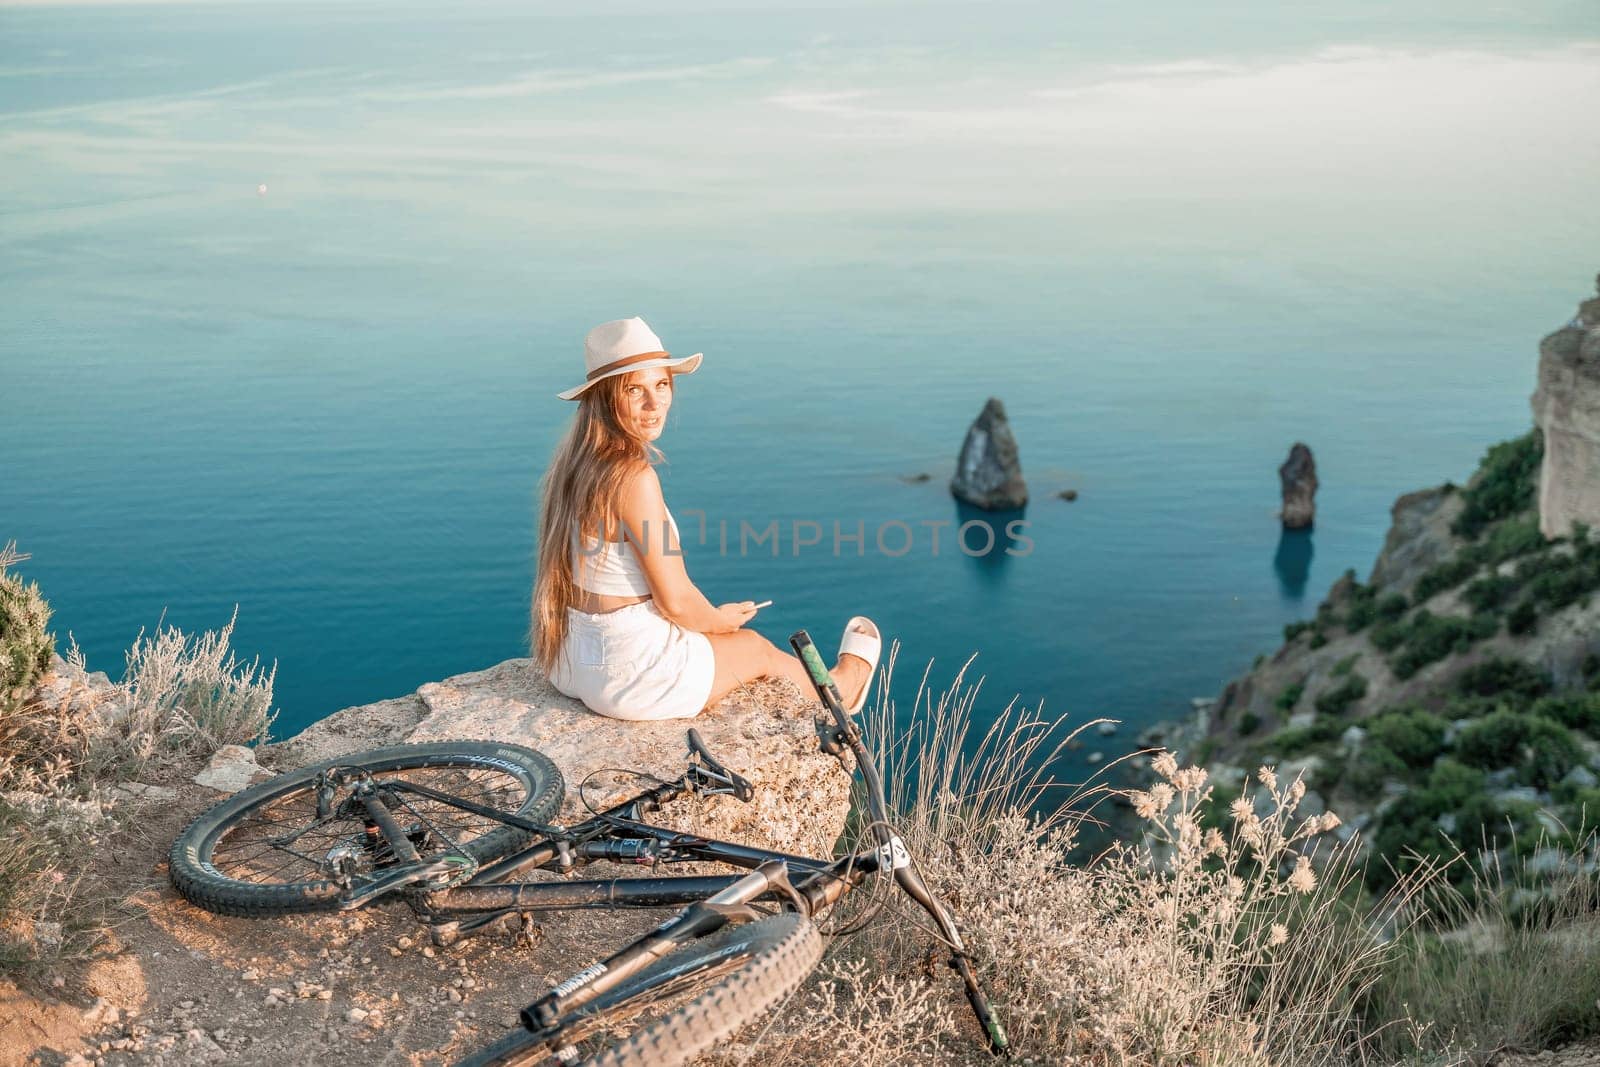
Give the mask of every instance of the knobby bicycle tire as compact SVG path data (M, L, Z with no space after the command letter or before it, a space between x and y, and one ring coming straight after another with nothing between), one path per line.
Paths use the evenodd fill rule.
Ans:
M341 847L359 858L394 859L364 844L371 840L352 819L316 820L315 782L318 775L333 767L355 768L378 777L412 777L447 793L464 794L474 772L497 779L499 794L466 797L537 823L547 821L559 807L563 794L562 774L546 756L526 747L485 741L448 741L386 747L334 758L278 776L233 795L197 817L175 840L169 855L169 877L179 893L197 906L224 915L265 916L337 909L343 890L319 862ZM533 836L527 831L418 797L395 813L427 842L427 851L461 851L481 865L516 850ZM264 857L283 865L282 879L271 880L249 864ZM290 830L267 838L268 829ZM273 843L292 837L289 848ZM234 875L223 869L224 863L237 869ZM218 853L219 845L225 846L226 861Z
M581 1049L578 1058L558 1059L533 1032L520 1027L461 1061L456 1067L506 1067L578 1062L589 1067L679 1067L769 1012L802 983L821 957L823 939L810 920L794 912L784 912L745 924L731 924L679 948L572 1016L586 1032L630 1025L630 1018L668 989L676 996L698 995L619 1038L594 1035L601 1047Z

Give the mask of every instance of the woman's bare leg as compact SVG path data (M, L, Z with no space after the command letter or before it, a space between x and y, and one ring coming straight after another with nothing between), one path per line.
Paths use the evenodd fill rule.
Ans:
M755 630L742 629L731 633L705 635L711 643L715 659L715 673L707 707L712 706L741 685L762 677L788 677L808 693L812 688L809 675L801 661L791 653L780 649ZM847 654L830 670L847 706L852 703L869 680L866 660Z

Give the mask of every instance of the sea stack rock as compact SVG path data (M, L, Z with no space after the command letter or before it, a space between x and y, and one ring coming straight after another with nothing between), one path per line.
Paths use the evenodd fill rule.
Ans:
M1535 421L1543 433L1543 455L1539 477L1538 504L1541 532L1548 538L1570 535L1574 522L1600 529L1600 297L1584 300L1572 322L1541 340L1537 388L1530 399Z
M1028 496L1020 465L1017 444L1008 422L1003 405L998 398L991 397L968 431L960 451L956 472L950 484L951 493L959 499L979 508L990 510L1006 510L1019 508L1026 504Z
M1314 497L1318 484L1312 452L1305 443L1297 442L1291 448L1288 458L1279 469L1283 504L1281 515L1283 526L1288 529L1310 528L1314 521Z

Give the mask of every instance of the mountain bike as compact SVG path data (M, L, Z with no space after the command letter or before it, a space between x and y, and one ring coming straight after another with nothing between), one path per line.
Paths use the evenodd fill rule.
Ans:
M798 988L822 955L823 936L814 920L870 879L904 892L929 915L993 1053L1008 1053L1007 1037L978 981L953 916L930 892L892 826L881 775L810 637L803 629L790 637L827 713L817 721L820 746L862 775L871 847L830 860L786 854L652 826L643 817L687 794L753 797L752 784L720 763L691 728L685 773L567 827L551 824L565 791L555 764L533 749L491 742L451 741L387 747L328 760L263 782L220 803L194 820L171 846L170 877L179 894L199 906L221 914L255 916L354 909L395 894L416 911L438 945L490 929L531 928L533 913L558 909L687 907L629 945L551 987L521 1011L517 1027L461 1062L473 1066L546 1063L655 1067L685 1063L771 1010ZM739 874L531 881L516 878L536 870L567 874L597 861L653 867L710 860L744 870Z

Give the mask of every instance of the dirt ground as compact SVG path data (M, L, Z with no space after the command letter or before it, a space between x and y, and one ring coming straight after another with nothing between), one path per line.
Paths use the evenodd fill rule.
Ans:
M69 1065L314 1064L442 1064L505 1033L529 1000L666 917L667 911L553 913L543 925L535 945L519 944L511 932L488 933L437 949L409 908L400 903L374 905L356 912L270 919L227 918L192 907L170 888L166 852L186 823L223 795L179 778L163 783L179 790L178 800L120 809L122 828L99 845L86 882L109 896L109 930L89 958L60 964L17 985L0 982L0 1065Z

